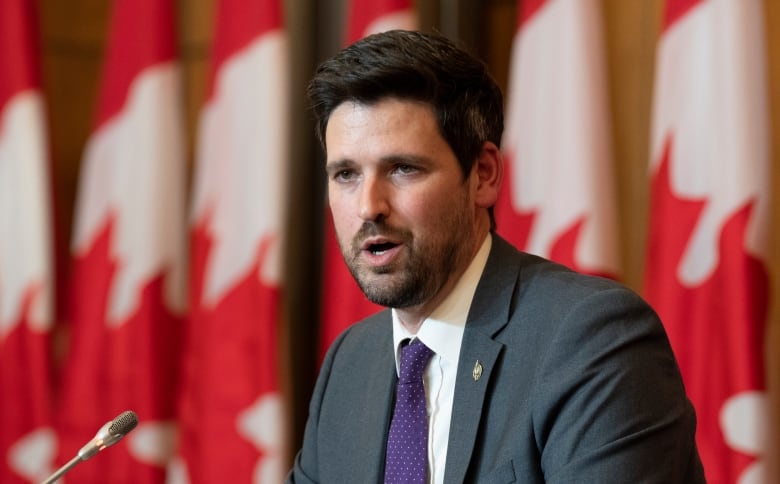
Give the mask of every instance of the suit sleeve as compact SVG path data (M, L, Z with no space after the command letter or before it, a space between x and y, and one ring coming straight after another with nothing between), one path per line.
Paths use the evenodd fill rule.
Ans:
M294 461L293 467L286 478L285 484L314 484L319 482L318 451L318 433L320 410L323 396L327 386L336 352L347 332L344 332L333 344L328 351L322 364L309 406L309 414L305 428L303 444Z
M679 371L663 327L652 309L634 293L619 287L595 293L573 305L566 315L539 367L539 391L532 411L545 480L550 483L580 482L641 483L686 483L705 482L695 444L695 414L686 396Z

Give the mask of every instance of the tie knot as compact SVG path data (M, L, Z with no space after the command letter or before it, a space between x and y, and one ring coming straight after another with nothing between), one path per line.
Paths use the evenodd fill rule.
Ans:
M424 370L429 360L434 352L418 339L415 339L401 348L401 352L399 376L400 383L407 383L421 381Z

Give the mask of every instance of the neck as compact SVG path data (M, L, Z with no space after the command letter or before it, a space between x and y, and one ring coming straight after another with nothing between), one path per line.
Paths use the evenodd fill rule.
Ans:
M416 335L420 328L423 322L427 316L423 317L418 317L411 314L408 311L396 309L396 313L402 326L411 334Z
M485 230L476 240L477 241L465 263L452 274L451 274L447 281L432 298L421 304L416 306L404 308L396 308L396 313L402 326L411 334L416 335L425 320L450 294L454 289L480 249L489 231Z

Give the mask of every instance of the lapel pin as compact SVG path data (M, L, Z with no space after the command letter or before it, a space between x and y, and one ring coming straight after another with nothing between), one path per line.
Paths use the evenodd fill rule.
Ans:
M475 363L472 374L473 378L475 382L479 380L482 375L483 369L481 364L478 359Z

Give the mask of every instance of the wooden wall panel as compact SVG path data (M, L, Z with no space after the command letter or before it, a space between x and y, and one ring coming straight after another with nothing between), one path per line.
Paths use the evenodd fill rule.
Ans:
M186 131L188 135L188 147L190 163L192 158L198 115L207 94L210 46L213 23L213 12L214 4L213 0L179 0L177 4L178 8L178 19L179 53L183 79L184 103L186 119Z
M660 0L645 0L628 2L617 0L605 0L603 4L605 39L607 53L613 133L613 157L616 169L621 242L625 283L638 290L641 283L646 234L648 195L649 137L655 54L655 49L660 23Z
M107 2L98 0L79 0L72 2L61 2L54 0L42 0L39 5L42 83L47 103L52 160L55 231L56 309L57 322L62 322L66 305L69 262L68 251L73 220L72 216L81 154L94 117L95 96L102 57L108 10ZM55 359L62 359L65 347L61 329L65 326L56 324Z
M771 406L774 411L773 432L770 433L774 440L772 454L765 460L772 469L773 475L780 476L780 463L776 457L780 454L780 3L776 0L765 0L767 50L768 71L772 128L772 178L773 188L771 250L771 297L770 318L766 348L767 354L767 373Z

